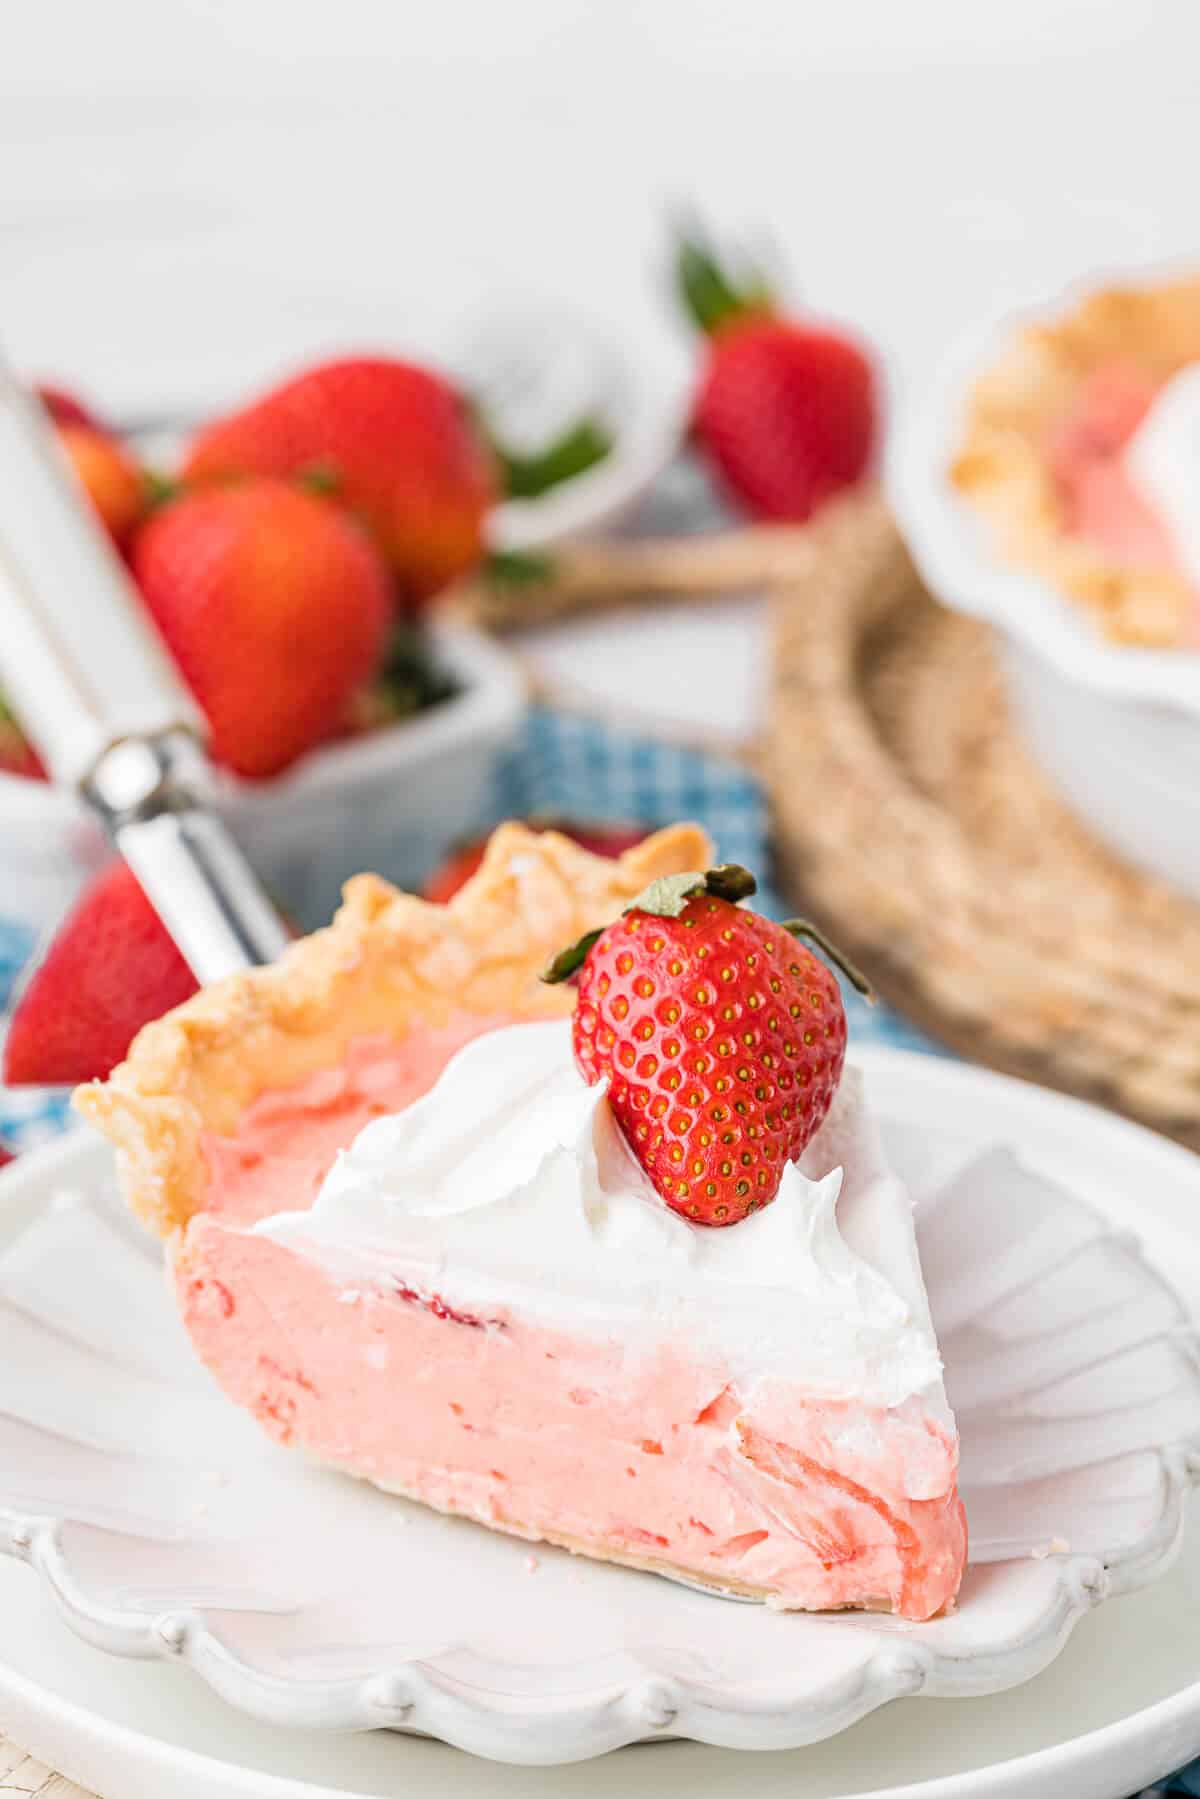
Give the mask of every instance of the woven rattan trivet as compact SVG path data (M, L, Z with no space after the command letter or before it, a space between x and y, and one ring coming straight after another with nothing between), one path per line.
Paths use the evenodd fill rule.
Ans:
M764 764L772 800L782 881L864 963L885 996L922 1026L974 1060L1104 1103L1200 1149L1200 907L1134 871L1095 842L1051 791L1013 733L987 629L937 606L923 590L883 505L874 497L840 505L816 529L810 570L777 594L772 714Z

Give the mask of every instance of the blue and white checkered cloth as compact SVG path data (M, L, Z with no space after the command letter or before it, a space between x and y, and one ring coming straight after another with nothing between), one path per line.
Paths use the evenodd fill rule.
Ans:
M724 859L745 864L760 876L760 894L755 904L771 916L786 917L787 909L771 886L768 817L764 792L750 773L730 758L691 750L606 726L602 722L549 709L532 711L520 742L498 770L488 814L479 820L481 828L507 817L544 815L592 821L637 822L654 828L687 818L708 829ZM58 1094L20 1094L0 1089L0 1135L23 1148L61 1131L66 1120L65 1098ZM878 1041L933 1053L944 1052L885 1005L869 1008L850 990L846 995L852 1042ZM34 942L29 930L0 921L0 1011L5 1007ZM1200 1794L1200 1763L1155 1790L1155 1794Z

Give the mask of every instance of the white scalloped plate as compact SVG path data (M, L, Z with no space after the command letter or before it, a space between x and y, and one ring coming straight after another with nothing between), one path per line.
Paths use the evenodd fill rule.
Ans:
M191 1361L148 1246L112 1202L105 1152L84 1145L59 1162L58 1203L38 1207L35 1183L26 1186L28 1219L0 1260L0 1545L36 1566L48 1595L80 1636L114 1653L184 1660L232 1703L264 1720L306 1727L403 1726L510 1762L574 1761L646 1736L683 1736L736 1747L789 1747L829 1736L899 1694L978 1695L1021 1683L1053 1660L1080 1616L1108 1594L1141 1585L1164 1568L1177 1544L1200 1437L1200 1383L1182 1303L1100 1211L1050 1184L1077 1163L1068 1131L1022 1130L1022 1111L1047 1102L1079 1138L1093 1113L978 1074L995 1098L994 1145L1020 1138L1021 1163L1001 1149L964 1181L954 1176L986 1143L947 1120L962 1071L894 1054L863 1057L897 1162L919 1196L923 1258L963 1432L963 1485L974 1533L973 1560L957 1614L920 1627L877 1618L810 1618L736 1606L651 1578L527 1547L302 1466L219 1398ZM1131 1132L1173 1163L1181 1186L1192 1173L1190 1157Z

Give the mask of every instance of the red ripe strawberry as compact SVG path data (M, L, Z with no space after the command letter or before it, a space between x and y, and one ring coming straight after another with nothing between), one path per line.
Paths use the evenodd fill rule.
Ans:
M53 384L38 383L35 391L56 426L84 426L96 429L104 429L98 419L75 395Z
M119 441L104 431L87 425L68 424L59 427L57 435L96 511L118 546L124 546L148 506L149 490L145 474Z
M281 477L316 476L369 527L393 572L404 600L418 604L476 565L483 554L485 517L496 497L495 473L489 452L473 426L461 396L441 377L408 363L384 358L356 358L320 365L287 382L243 410L208 426L194 441L183 471L184 482L195 484L229 480L251 474Z
M561 821L539 820L533 822L535 829L557 831L593 854L616 858L643 841L647 831L641 828L604 825L579 825ZM426 881L423 892L427 901L445 904L481 866L489 837L484 835L457 846Z
M351 696L376 670L384 651L392 611L387 573L365 533L332 502L281 481L253 480L237 486L185 494L153 515L135 540L131 563L146 603L210 724L212 754L242 775L269 777L339 730Z
M580 970L572 1036L576 1062L586 1082L608 1081L611 1108L632 1150L666 1204L694 1224L732 1225L776 1198L785 1164L799 1156L825 1117L841 1077L848 1034L837 978L796 936L807 935L829 948L811 925L778 925L734 903L756 890L752 875L732 865L701 873L668 877L651 885L615 923L586 937L552 963L544 978L559 981Z
M876 379L869 357L842 332L781 316L758 277L740 290L733 285L708 248L688 240L679 253L678 280L685 304L710 341L693 411L694 436L730 497L757 517L779 521L804 521L835 492L861 479L871 462L877 427Z
M193 994L198 984L129 868L119 861L99 873L64 920L17 1002L5 1044L3 1078L10 1084L61 1085L105 1077L124 1056L137 1030Z
M5 1143L0 1140L0 1169L8 1165L16 1160L16 1152Z

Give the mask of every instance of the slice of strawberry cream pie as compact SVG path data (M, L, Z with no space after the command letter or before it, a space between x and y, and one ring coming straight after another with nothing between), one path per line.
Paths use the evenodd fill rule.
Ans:
M800 939L738 904L754 887L743 870L712 869L702 833L676 826L610 863L556 836L502 826L477 873L447 907L428 905L360 876L332 928L294 946L277 965L207 989L143 1032L109 1081L79 1090L77 1106L116 1142L130 1203L167 1240L174 1289L195 1349L225 1391L280 1441L391 1491L514 1534L788 1608L871 1607L922 1620L953 1603L965 1564L965 1524L956 1489L957 1443L922 1281L908 1196L885 1162L856 1070L843 1070L846 1024L835 977Z

